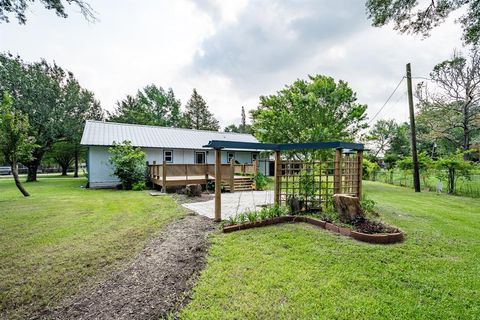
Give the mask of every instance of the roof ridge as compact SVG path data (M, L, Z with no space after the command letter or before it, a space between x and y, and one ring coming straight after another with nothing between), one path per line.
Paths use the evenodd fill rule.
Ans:
M158 128L185 131L202 132L215 133L233 135L241 135L254 136L251 134L245 133L229 132L221 131L217 131L201 129L182 128L174 127L161 126L149 125L137 124L125 123L111 122L107 121L91 120L86 120L86 122L99 123L111 125L119 125L132 126L143 127Z

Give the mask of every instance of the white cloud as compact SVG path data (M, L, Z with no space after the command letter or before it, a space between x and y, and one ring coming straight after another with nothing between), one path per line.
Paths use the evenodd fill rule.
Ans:
M142 1L125 0L112 2L90 0L91 5L98 12L100 21L92 25L73 10L68 19L61 19L37 5L30 11L26 27L15 24L0 24L0 51L9 51L20 54L25 60L37 60L43 57L73 71L84 86L94 91L105 109L112 109L116 101L150 83L172 88L185 104L194 86L202 94L224 126L239 119L242 104L248 109L256 107L259 95L271 94L298 78L305 78L309 74L321 73L348 81L357 94L360 102L369 104L369 115L375 114L404 74L405 64L412 61L413 74L426 76L437 62L449 57L454 48L460 48L460 28L450 20L424 41L415 36L399 35L388 27L380 29L370 27L362 1L267 0L263 1L246 0L232 1L212 0ZM406 106L402 96L405 90L403 86L378 118L394 117L400 120L406 120Z

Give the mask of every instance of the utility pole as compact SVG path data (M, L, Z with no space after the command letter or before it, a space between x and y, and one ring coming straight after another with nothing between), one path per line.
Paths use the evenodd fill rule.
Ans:
M411 66L409 62L406 66L406 70L407 86L408 93L409 113L410 117L411 139L411 143L413 166L413 179L415 192L420 192L420 183L419 168L417 152L416 139L416 130L414 113L413 96L412 87L411 70Z

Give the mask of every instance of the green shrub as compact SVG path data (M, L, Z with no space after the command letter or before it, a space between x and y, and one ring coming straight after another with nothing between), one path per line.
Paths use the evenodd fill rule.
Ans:
M121 144L114 142L114 146L107 149L111 155L108 161L112 164L114 171L114 175L118 177L124 190L131 190L135 184L142 182L145 183L147 170L146 163L146 154L139 148L133 147L129 141L125 141Z
M265 190L266 186L267 188L268 181L266 177L261 172L257 172L254 177L253 179L254 181L256 191L257 190Z
M133 191L141 191L146 189L146 185L145 181L140 181L133 183L132 188Z
M360 200L360 204L361 208L365 213L370 214L376 215L375 209L375 205L376 205L375 201L368 197L366 193L363 193L361 198Z
M246 213L248 221L251 222L256 222L257 220L257 212L255 211L249 211Z

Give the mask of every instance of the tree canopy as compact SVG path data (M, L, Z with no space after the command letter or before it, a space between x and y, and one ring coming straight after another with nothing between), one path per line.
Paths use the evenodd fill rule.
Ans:
M430 75L433 83L431 87L424 82L417 87L417 95L419 103L418 123L426 128L420 137L434 142L445 141L444 145L449 145L448 149L454 151L461 146L464 153L471 148L472 140L480 135L480 53L476 49L471 52L468 58L456 51L451 58L436 65Z
M478 45L480 41L480 1L476 0L429 0L425 1L411 0L367 0L366 5L368 17L372 20L372 24L377 27L385 26L392 21L395 29L402 33L422 34L424 36L428 36L431 30L441 24L451 13L460 9L465 8L466 13L457 21L462 24L464 41L468 44Z
M246 123L246 116L245 109L242 105L241 112L241 121L240 125L232 124L224 128L225 133L226 132L245 133L251 134L252 130L251 125Z
M21 193L25 196L29 196L29 194L22 185L19 179L17 167L19 159L27 159L31 157L31 154L34 147L34 138L29 136L29 127L28 118L24 113L17 109L13 108L12 98L4 91L0 105L0 149L6 161L10 164L12 173L16 184Z
M30 159L21 159L22 163L28 167L29 171L27 181L35 181L37 170L44 155L57 140L65 140L74 143L79 143L85 119L101 119L103 115L99 102L95 100L93 93L81 87L72 73L66 71L56 64L50 64L44 60L33 63L26 63L20 57L7 54L0 54L0 91L6 91L10 93L13 99L13 107L21 111L27 115L29 123L29 135L36 137L36 145Z
M27 20L25 12L26 12L28 8L35 0L0 0L0 22L10 22L10 16L14 16L20 24L25 24ZM75 4L80 10L86 19L91 21L95 20L93 9L88 3L82 0L68 0L64 1L60 0L42 0L40 1L47 10L53 10L59 17L66 18L69 16L66 12L66 4L70 5Z
M299 80L279 91L274 95L260 97L260 106L251 112L253 122L252 127L255 135L259 141L267 143L292 143L337 140L344 141L353 140L360 129L366 127L365 121L367 105L357 103L356 95L346 82L341 80L337 82L331 77L320 75L309 76L308 80Z
M172 89L165 90L160 86L156 86L151 84L138 91L135 97L129 95L124 99L117 103L117 108L113 113L109 113L109 121L115 122L139 124L176 127L180 126L181 114L180 108L181 102L176 98Z
M208 106L202 96L198 93L196 89L193 89L192 95L190 99L187 103L185 112L183 114L182 126L186 128L201 130L207 130L218 131L220 127L217 119L215 119L214 115L208 110Z

